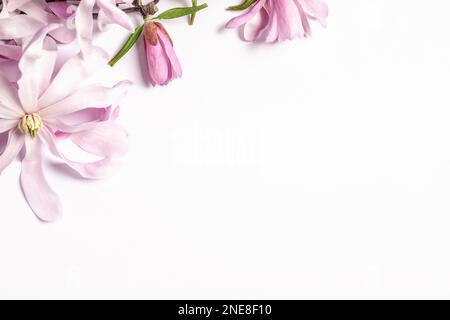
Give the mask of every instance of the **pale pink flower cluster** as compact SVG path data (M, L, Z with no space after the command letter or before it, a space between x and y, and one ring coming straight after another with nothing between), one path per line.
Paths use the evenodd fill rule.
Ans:
M81 7L86 6L92 8L95 4L100 11L103 23L115 23L131 28L131 23L126 15L109 0L83 0L78 8L64 2L47 2L43 0L4 0L0 18L0 175L17 158L21 163L20 185L25 198L33 212L43 221L54 221L62 215L62 207L58 196L48 184L43 171L46 154L50 154L57 158L66 167L87 179L96 179L108 177L119 167L122 158L127 151L127 132L115 122L118 114L118 104L127 92L128 82L124 81L110 85L97 80L93 65L97 65L100 60L108 73L106 58L92 45L91 38L86 37L80 45L81 53L74 56L63 57L58 45L72 42L83 37L82 31L87 33L85 24L81 29L76 28L78 15L82 19ZM92 154L97 160L88 162L73 161L61 146L62 139L70 142L85 152ZM17 76L11 76L11 66L17 70ZM92 14L88 26L92 28L93 19Z
M256 0L254 4L244 14L229 21L225 27L229 28L244 27L243 34L244 39L250 41L271 43L279 41L292 40L296 38L303 38L311 36L310 20L316 20L325 26L325 20L328 15L328 7L323 0ZM251 26L250 22L259 16L255 26Z
M141 1L125 0L80 0L74 5L66 1L24 0L3 0L0 15L0 175L17 158L21 163L20 184L25 198L33 212L43 221L54 221L61 216L62 208L59 198L49 185L43 171L46 154L51 154L67 167L87 179L96 179L108 176L118 168L127 150L127 132L115 122L118 115L118 104L127 92L128 81L111 84L93 81L98 66L113 65L117 61L93 43L95 20L101 32L107 24L116 24L134 34L129 38L136 42L141 33L144 44L148 82L150 86L165 85L182 75L182 68L173 47L172 40L163 25L153 16L156 11L154 2L144 6ZM244 30L245 38L252 41L273 42L306 37L311 35L310 21L317 20L324 26L329 9L323 0L254 0L245 13L228 22L227 28L253 26L252 31ZM80 162L71 159L60 146L61 140L69 141L85 152L93 154L98 160L88 162ZM122 9L140 9L145 22L135 29L129 17ZM71 56L62 56L60 45L70 43L77 45L80 52ZM179 17L180 7L166 14L164 20ZM206 4L196 7L196 1L185 15L206 8ZM260 19L255 27L254 20L258 15Z

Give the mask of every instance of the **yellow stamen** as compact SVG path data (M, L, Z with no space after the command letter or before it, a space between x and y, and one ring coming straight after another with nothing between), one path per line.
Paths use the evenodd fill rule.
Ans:
M20 120L20 121L18 125L19 130L24 134L29 134L30 137L34 139L43 126L43 123L41 118L38 114L34 113L26 115Z

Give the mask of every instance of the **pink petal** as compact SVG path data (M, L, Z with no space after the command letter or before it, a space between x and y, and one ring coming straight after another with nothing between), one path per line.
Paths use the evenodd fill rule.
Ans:
M119 108L107 107L109 108L89 108L57 118L46 118L46 124L54 130L56 137L69 137L71 133L74 133L82 131L89 130L98 126L98 123L110 120L115 120L117 117Z
M17 129L10 131L8 135L8 139L7 143L3 152L0 156L0 175L6 167L15 159L21 150L24 144L24 135Z
M113 23L106 15L104 11L100 10L97 17L97 24L100 31L105 31L106 26Z
M96 126L89 130L84 131L71 135L71 140L86 152L103 157L111 157L115 155L124 156L128 150L128 134L124 128L112 122L108 121L108 122L99 123Z
M260 12L260 20L258 24L254 26L247 24L245 25L241 31L241 37L246 41L255 41L257 37L257 36L261 31L265 29L269 22L269 14L266 9L267 8L263 7Z
M58 17L65 20L74 15L76 10L74 10L75 6L63 1L59 1L55 2L52 2L47 4L48 9L49 9Z
M47 106L55 103L61 100L69 95L74 93L75 89L88 77L89 71L86 65L80 57L76 56L67 61L61 68L49 86L44 93L40 96L38 104L40 106Z
M226 25L225 27L228 28L235 28L240 26L243 25L249 21L259 12L266 2L266 0L258 0L258 2L253 5L249 11L242 15L234 18L229 21Z
M256 38L256 41L261 41L270 43L276 41L278 37L278 16L272 12L273 13L269 14L269 19L265 28L260 31ZM273 8L269 8L271 9L267 9L268 11L273 10Z
M59 1L55 2L47 3L47 8L53 12L60 20L61 27L51 32L50 35L57 41L64 44L71 43L76 37L76 33L75 26L68 25L69 21L68 20L69 18L74 16L76 11L76 6L70 4L63 1Z
M39 112L40 116L46 118L52 118L75 112L87 108L104 108L113 105L117 105L120 100L124 97L130 84L129 82L124 81L111 88L95 85L82 88L76 91L76 92L52 105L41 108Z
M0 133L0 155L4 152L6 145L7 145L9 132L3 132L5 133Z
M121 26L130 31L133 31L133 28L131 20L127 14L115 6L115 1L101 0L96 0L97 5L111 21Z
M37 111L37 102L39 97L47 88L50 82L54 68L57 55L57 46L53 39L46 36L47 32L54 29L54 25L50 25L50 27L42 30L25 50L19 64L19 68L22 74L20 80L18 81L19 91L19 95L23 108L27 113L31 113Z
M18 124L18 120L10 120L0 119L0 133L3 133L9 131L14 128L17 127Z
M51 222L57 220L62 214L62 206L58 196L51 188L48 184L43 173L42 162L42 145L39 139L32 140L28 138L26 140L26 151L24 159L22 161L22 169L20 177L20 180L23 193L30 207L40 220Z
M20 58L22 54L22 49L20 46L14 45L4 44L0 44L0 56L13 60L18 61Z
M8 0L7 3L7 10L11 12L16 10L25 4L31 1L32 0Z
M278 36L277 40L282 41L291 40L297 37L304 37L304 32L302 22L297 6L295 2L291 0L277 0L273 2L274 6L274 15L276 12L278 24Z
M167 84L169 77L169 62L160 41L155 45L151 45L143 36L144 42L147 61L148 79L150 84L154 86Z
M309 19L304 10L302 6L298 5L298 10L301 17L302 24L304 32L304 36L311 36L312 32L311 33L311 28L309 23Z
M100 121L96 120L95 120L74 125L69 123L65 122L58 118L50 118L45 121L46 125L52 129L56 132L57 131L65 133L77 133L81 131L84 131L93 129L97 127Z
M65 156L58 148L56 144L54 135L46 128L43 128L39 134L40 136L45 142L50 151L57 157L64 161L67 166L68 166L80 174L83 178L90 179L100 179L108 177L113 173L120 167L121 163L120 158L116 155L109 157L104 158L98 161L93 162L83 163L72 161Z
M87 122L98 121L105 121L110 119L114 119L113 114L114 110L110 107L105 108L89 108L83 109L77 112L65 115L58 118L69 124L74 126L82 124Z
M309 14L317 18L321 18L323 19L327 17L329 13L327 4L322 0L296 0L303 6L305 11Z
M171 41L167 34L162 30L161 31L158 27L157 33L158 32L159 39L161 43L171 67L171 73L170 80L181 77L182 75L182 70L181 65L175 52Z
M28 16L35 19L43 22L46 24L54 23L58 23L59 19L54 15L50 13L46 10L47 5L45 1L44 2L40 1L31 1L26 4L20 7L20 11L24 12Z
M92 44L93 32L94 25L93 20L93 11L95 3L95 0L83 0L78 6L75 17L75 24L77 32L77 36L80 47L84 57L99 53L99 49L95 48ZM107 55L103 52L99 54Z
M16 39L20 39L26 37L33 36L36 32L38 30L45 26L44 22L37 20L26 15L21 14L2 19L0 19L0 39L7 40Z
M76 38L76 30L72 30L66 27L67 26L63 26L49 33L50 36L60 43L67 44L73 42Z

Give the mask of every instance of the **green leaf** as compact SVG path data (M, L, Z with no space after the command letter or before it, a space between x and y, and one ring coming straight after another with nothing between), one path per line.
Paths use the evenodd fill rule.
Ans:
M139 38L142 33L144 25L140 25L142 26L137 27L134 32L125 43L118 53L117 53L115 57L110 60L108 64L113 67L121 58L127 54L129 50L133 47Z
M184 16L191 15L195 13L208 7L207 3L205 3L199 6L186 7L178 8L173 8L166 11L160 14L156 17L153 19L161 19L159 20L166 19L172 19L179 18Z
M251 6L257 1L255 0L244 0L244 2L243 3L239 5L233 6L228 7L227 9L233 11L238 11L247 9Z

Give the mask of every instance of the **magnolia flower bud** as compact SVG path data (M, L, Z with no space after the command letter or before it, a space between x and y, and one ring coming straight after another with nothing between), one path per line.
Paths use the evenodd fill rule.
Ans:
M145 22L143 31L144 45L146 54L147 62L148 78L150 85L154 86L159 85L166 85L171 81L182 76L182 69L174 50L172 40L161 23L155 22L148 19Z
M39 131L40 131L43 125L42 119L41 118L38 114L34 113L26 115L20 120L20 121L18 125L19 130L24 134L29 134L30 137L34 139Z

